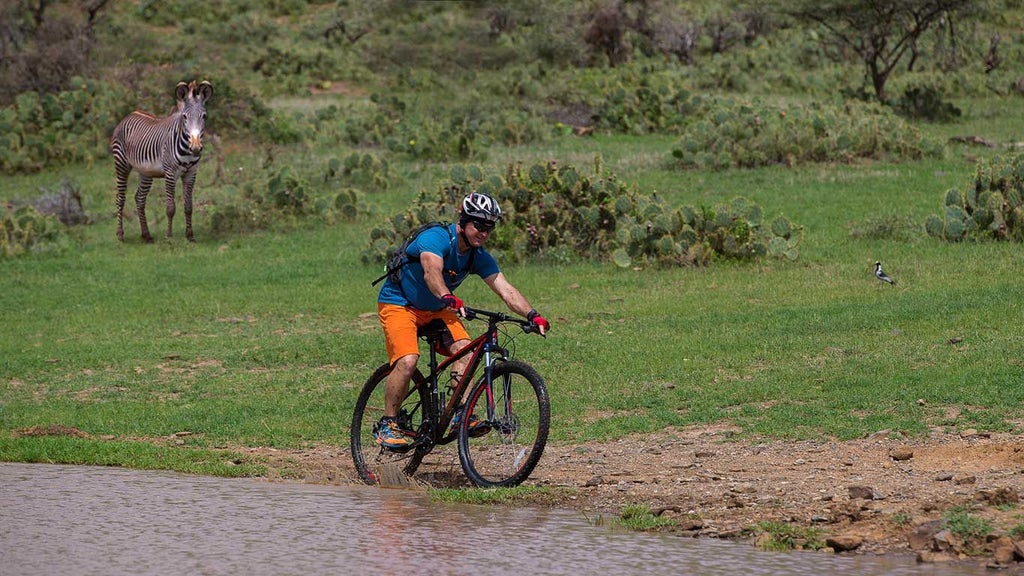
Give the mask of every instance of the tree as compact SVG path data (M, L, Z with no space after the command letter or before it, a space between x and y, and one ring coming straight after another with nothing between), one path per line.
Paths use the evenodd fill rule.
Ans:
M933 26L940 26L962 12L970 12L981 0L799 0L784 5L783 11L801 21L817 23L824 27L837 42L855 51L866 67L866 73L872 83L877 99L883 103L887 101L885 86L890 76L904 56L917 57L917 41Z
M64 89L72 76L83 73L90 66L90 54L94 43L93 28L99 15L110 0L0 0L0 104L9 104L17 94L24 91L55 92Z

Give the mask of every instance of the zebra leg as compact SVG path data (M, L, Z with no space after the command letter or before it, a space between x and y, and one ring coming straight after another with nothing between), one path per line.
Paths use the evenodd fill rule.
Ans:
M167 221L167 227L166 238L172 238L172 227L173 219L176 210L175 205L175 186L176 175L172 172L170 173L165 173L164 179L165 181L165 197Z
M124 238L123 231L123 211L126 199L126 195L127 179L130 172L130 166L126 167L119 164L115 164L116 180L116 207L117 229L117 237L119 241L123 242Z
M148 243L152 243L153 239L149 231L145 212L146 200L152 184L152 178L140 174L139 183L135 198L136 202L136 209L140 225L141 235L142 239Z
M196 173L193 169L184 174L182 178L183 186L183 204L186 226L186 237L189 242L194 242L192 223L192 215L193 211L192 196Z

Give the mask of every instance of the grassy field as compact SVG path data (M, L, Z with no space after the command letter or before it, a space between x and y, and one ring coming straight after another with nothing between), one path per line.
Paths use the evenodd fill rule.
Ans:
M932 426L1014 431L1022 416L1024 361L1020 274L1024 258L1018 245L995 243L944 244L923 235L923 218L939 209L946 188L966 185L974 169L967 149L949 149L946 158L896 165L875 163L711 172L670 172L662 166L669 139L600 136L563 139L539 149L494 149L490 163L551 159L587 167L597 153L622 179L677 203L709 203L744 195L761 204L767 215L784 214L805 227L800 259L666 270L628 269L596 263L512 266L504 271L554 323L549 339L519 337L516 356L535 365L548 382L553 402L552 442L575 442L663 430L667 427L729 423L742 429L742 436L850 439L885 428L920 435ZM180 206L173 240L164 239L161 195L150 195L150 226L160 231L156 245L141 245L135 220L126 221L126 243L114 238L112 167L97 164L28 176L0 178L5 197L25 197L69 174L81 183L93 225L78 231L81 247L58 255L38 255L0 261L0 460L51 461L159 467L222 474L259 474L260 464L231 450L250 445L289 448L323 444L345 447L353 401L363 381L383 359L383 343L375 316L375 268L361 264L358 255L376 218L331 225L312 223L280 231L212 238L199 208L195 244L185 243ZM925 131L996 134L1006 140L1021 130L982 116L953 127L924 126ZM469 282L459 293L471 305L494 308L501 304L480 282ZM372 198L383 215L403 206L418 190L401 188ZM443 167L409 165L396 168L428 183ZM882 285L871 275L874 260L881 260L898 285ZM202 201L212 168L200 172L197 198ZM228 155L228 167L255 162L251 155ZM73 429L86 434L41 434Z

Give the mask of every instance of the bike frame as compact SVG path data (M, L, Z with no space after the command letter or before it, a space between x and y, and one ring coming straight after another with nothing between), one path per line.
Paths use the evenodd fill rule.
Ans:
M372 484L386 483L391 470L412 476L426 456L439 446L457 441L459 462L472 484L483 487L514 486L525 480L539 461L549 432L550 405L544 381L531 366L513 359L511 342L516 338L507 325L515 324L525 333L541 333L540 326L507 313L464 307L464 319L486 321L487 328L451 356L440 358L445 353L438 343L448 339L439 323L433 322L418 330L418 338L426 341L429 347L427 367L414 369L410 383L405 389L395 420L412 442L394 448L378 442L380 416L387 401L387 380L394 366L385 363L378 367L364 385L358 398L350 427L352 458L361 479ZM463 373L449 380L446 374L457 362L465 367ZM486 420L482 426L471 425L472 414ZM465 418L452 430L452 420L460 416ZM524 409L519 413L512 408L522 403Z
M408 392L413 393L416 386L425 385L429 387L429 396L432 406L424 408L424 420L430 422L424 434L417 433L415 445L431 448L433 445L449 443L457 437L457 433L445 433L454 417L463 397L471 386L474 377L482 362L484 369L484 378L489 388L492 384L492 369L496 359L507 359L507 351L498 344L498 325L505 317L487 315L488 327L484 332L472 340L463 348L439 363L435 337L426 337L429 349L429 373L425 376L423 384L415 383ZM455 363L466 356L470 356L469 362L450 392L451 396L447 400L443 399L439 378ZM490 420L494 414L493 393L488 387L487 394L487 416ZM479 317L471 308L467 313L467 320Z

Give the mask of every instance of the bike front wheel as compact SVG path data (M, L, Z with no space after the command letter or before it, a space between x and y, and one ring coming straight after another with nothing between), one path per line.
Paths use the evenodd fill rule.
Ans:
M458 451L463 471L473 484L482 487L509 487L518 485L527 479L541 458L548 437L550 421L550 401L543 379L532 367L516 360L497 363L492 370L492 379L489 384L485 377L480 379L471 391L465 406L458 433ZM485 421L489 429L483 434L479 426L470 431L470 415Z
M361 479L368 484L401 485L408 483L407 477L415 473L430 445L421 445L399 451L382 448L376 441L376 431L379 421L384 414L386 379L391 371L391 365L385 364L378 368L365 384L357 400L350 429L352 458L356 469ZM401 403L397 419L401 428L409 433L422 432L424 414L429 400L422 374L415 370L409 389Z

